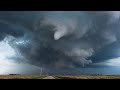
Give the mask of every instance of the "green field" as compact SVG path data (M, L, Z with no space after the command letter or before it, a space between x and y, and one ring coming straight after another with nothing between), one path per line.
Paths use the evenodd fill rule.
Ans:
M76 76L62 75L55 75L51 76L43 75L0 75L0 79L42 79L46 78L49 79L49 77L52 77L55 79L120 79L120 75L82 75ZM50 78L50 79L51 79L52 78Z

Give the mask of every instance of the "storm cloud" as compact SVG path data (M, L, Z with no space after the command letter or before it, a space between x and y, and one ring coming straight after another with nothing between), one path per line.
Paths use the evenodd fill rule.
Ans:
M1 11L0 14L0 41L1 41L6 37L8 37L9 44L20 56L16 59L14 56L13 59L17 62L26 62L30 64L49 69L56 68L62 69L63 68L70 68L83 67L87 65L87 64L91 64L95 62L101 62L105 59L95 59L91 56L94 56L101 50L105 47L106 47L120 40L120 35L119 37L120 31L119 29L120 27L120 22L119 18L120 16L120 12L116 11L8 11L10 12L5 11ZM108 57L108 59L110 58L112 57Z

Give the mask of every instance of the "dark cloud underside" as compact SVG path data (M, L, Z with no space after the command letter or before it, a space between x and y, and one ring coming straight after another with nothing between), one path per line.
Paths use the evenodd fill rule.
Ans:
M115 42L119 42L120 37L119 36L120 32L119 28L120 28L119 22L120 24L119 17L120 13L116 11L117 12L104 11L98 12L100 11L92 12L85 12L81 11L75 12L61 12L54 12L50 11L40 12L15 11L3 12L1 10L0 15L0 41L1 41L6 37L11 35L9 43L16 51L17 52L21 54L24 59L20 61L22 62L26 61L27 63L41 67L41 66L49 69L53 68L57 68L61 69L66 68L74 68L83 66L87 64L91 64L95 62L101 62L110 58L116 57L117 56L113 54L115 53L109 50L112 48L117 46L113 46ZM14 58L16 62L19 61Z

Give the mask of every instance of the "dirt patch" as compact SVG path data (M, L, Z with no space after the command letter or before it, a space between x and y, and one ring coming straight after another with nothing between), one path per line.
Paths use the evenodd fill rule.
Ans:
M52 76L48 76L44 78L42 79L56 79Z

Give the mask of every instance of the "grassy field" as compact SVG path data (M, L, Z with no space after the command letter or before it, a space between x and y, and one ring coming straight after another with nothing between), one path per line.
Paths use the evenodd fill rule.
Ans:
M41 79L46 77L46 75L0 75L0 79Z
M70 76L56 75L51 76L56 79L120 79L120 75L84 75L74 76ZM50 76L44 75L0 75L0 79L44 79L45 78ZM49 79L49 78L48 77L48 79Z
M57 79L120 79L120 75L86 75L72 76L63 76L57 75L59 76L53 76Z

